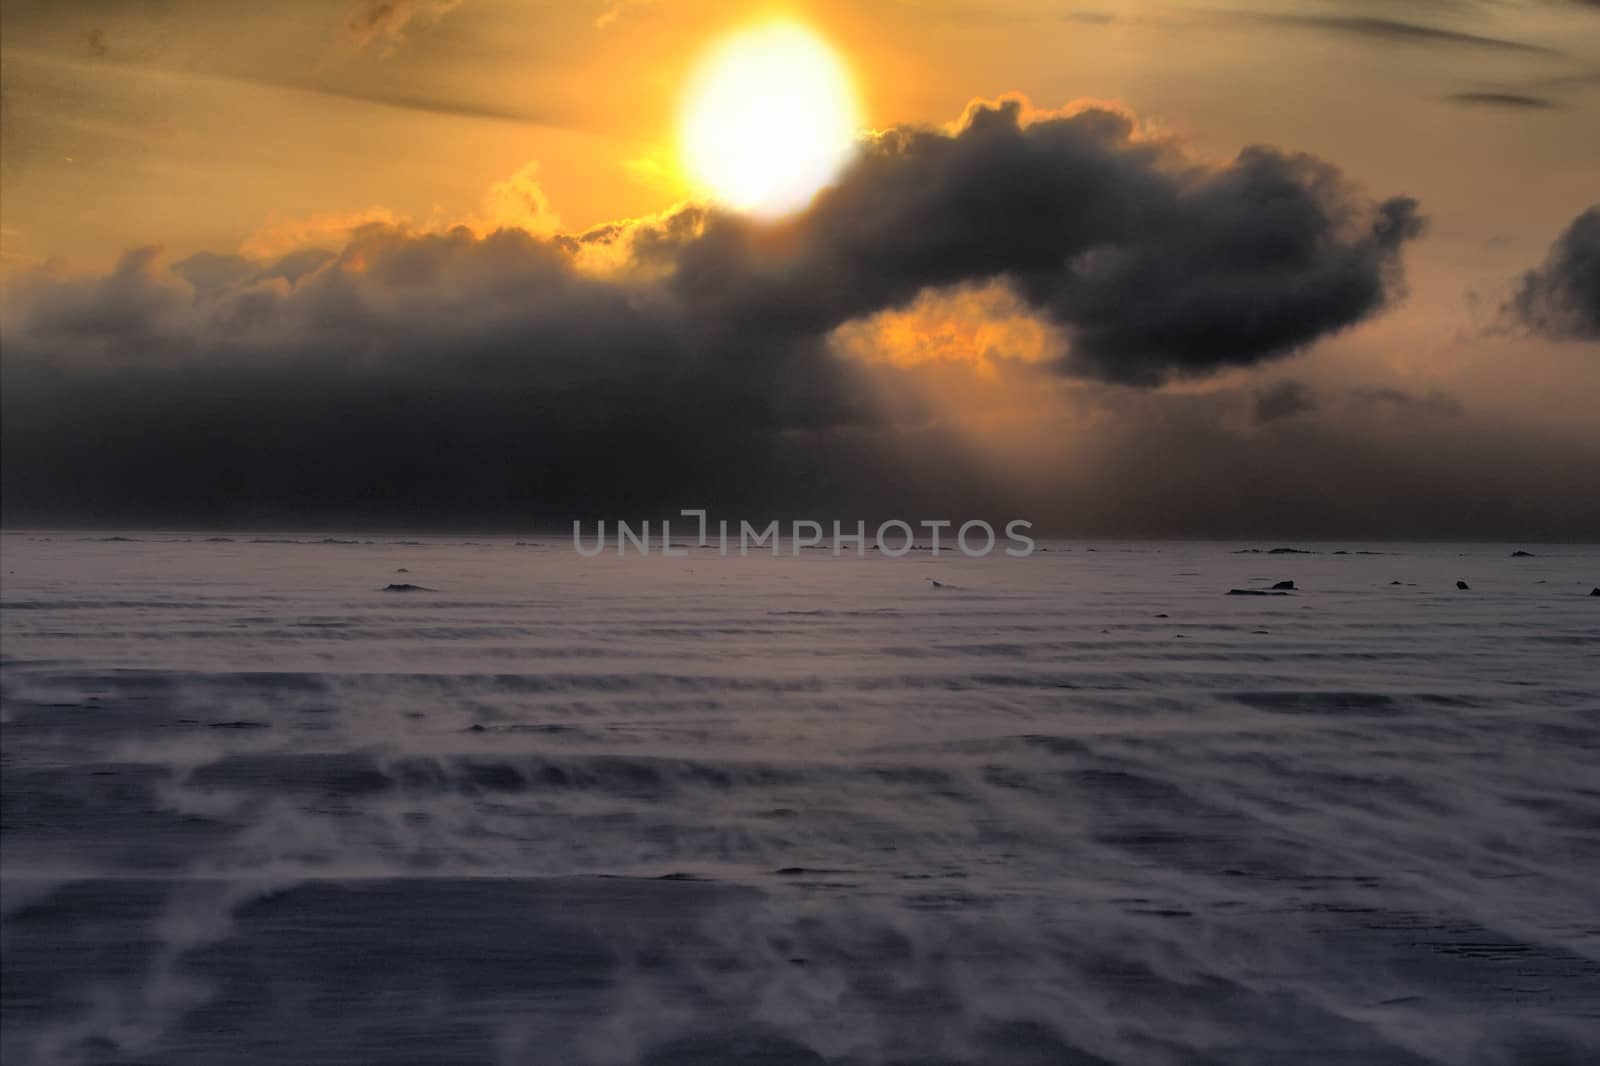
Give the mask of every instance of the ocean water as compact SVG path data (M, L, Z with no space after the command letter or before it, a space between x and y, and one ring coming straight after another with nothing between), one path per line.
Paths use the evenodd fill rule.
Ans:
M3 536L1 1053L6 1063L297 1063L1001 1066L1595 1063L1600 1057L1600 604L1600 547L1500 545L1305 545L1056 543L1026 559L794 557L578 558L566 539L344 538L10 532ZM1289 596L1225 596L1288 578L1300 589Z

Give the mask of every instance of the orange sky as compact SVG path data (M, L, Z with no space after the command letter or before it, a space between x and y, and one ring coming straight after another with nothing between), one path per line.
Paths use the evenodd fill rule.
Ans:
M351 29L362 4L80 3L8 2L4 22L6 253L99 262L123 247L160 240L174 252L237 244L270 221L383 207L414 219L471 212L487 187L534 160L552 204L572 228L656 210L682 194L671 173L677 95L697 55L721 33L778 10L806 20L836 44L856 71L873 124L949 121L970 98L1019 90L1044 107L1083 97L1116 98L1214 154L1257 141L1316 151L1375 187L1398 187L1426 202L1444 240L1494 240L1524 260L1595 193L1600 151L1591 133L1600 107L1600 33L1578 4L1485 5L1447 23L1449 32L1557 49L1559 54L1454 40L1390 40L1361 32L1247 17L1249 11L1291 16L1330 8L1291 0L1216 15L1197 5L1114 0L1076 13L1043 3L812 2L780 6L667 0L531 4L506 0L420 1L392 33ZM1550 98L1559 108L1465 107L1448 96L1486 90ZM1392 15L1413 5L1345 4L1339 10Z
M1560 230L1600 192L1600 12L1565 0L1450 5L1242 0L1230 6L1127 0L1082 4L892 0L767 5L699 0L432 0L255 5L191 0L15 0L4 7L3 251L6 269L102 269L127 247L160 243L170 260L204 249L263 253L358 220L399 219L422 225L515 218L519 181L532 191L541 225L571 230L658 211L688 194L675 170L674 139L679 92L696 59L720 34L778 12L804 20L834 43L856 73L872 125L949 122L970 99L1021 91L1043 108L1086 97L1115 99L1203 155L1225 157L1255 142L1318 153L1375 193L1417 196L1430 220L1429 236L1407 252L1410 296L1404 308L1323 344L1293 367L1307 380L1364 375L1486 399L1512 417L1536 417L1580 430L1591 423L1600 370L1591 348L1483 334L1518 273L1538 261Z

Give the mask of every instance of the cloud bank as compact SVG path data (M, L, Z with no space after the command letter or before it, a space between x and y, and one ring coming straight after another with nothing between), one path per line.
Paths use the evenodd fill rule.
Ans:
M853 166L806 213L776 227L696 205L575 235L538 236L519 228L422 232L380 223L359 228L338 248L301 247L267 260L209 253L164 268L154 249L133 250L107 275L73 279L36 275L13 283L4 324L3 497L7 522L509 524L728 505L780 514L939 507L976 515L1058 505L1069 487L1043 476L999 476L941 424L963 401L908 425L883 396L909 368L855 359L834 342L841 329L963 287L997 285L1059 341L1026 386L1073 418L1100 418L1122 449L1093 449L1103 474L1076 482L1077 499L1111 503L1108 532L1201 532L1264 519L1270 501L1231 504L1187 526L1167 515L1174 486L1149 463L1157 441L1225 481L1249 445L1228 428L1201 434L1199 410L1229 419L1228 411L1169 398L1161 384L1281 360L1377 314L1403 296L1402 250L1423 228L1416 204L1405 196L1372 201L1325 160L1259 146L1221 163L1198 160L1117 108L1095 104L1047 114L1006 99L975 105L951 128L896 128L871 137ZM1262 423L1303 408L1296 437L1329 448L1317 398L1309 393L1255 411ZM1166 486L1155 501L1137 485L1114 486L1118 473L1137 470ZM1237 403L1243 424L1256 424L1249 391Z

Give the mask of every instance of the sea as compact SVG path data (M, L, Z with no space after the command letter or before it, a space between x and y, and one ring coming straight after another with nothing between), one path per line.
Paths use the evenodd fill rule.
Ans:
M6 1064L486 1064L490 1066L1521 1066L1600 1063L1600 596L1600 545L1040 541L1029 556L802 552L581 557L569 537L11 531L0 537L0 1055Z

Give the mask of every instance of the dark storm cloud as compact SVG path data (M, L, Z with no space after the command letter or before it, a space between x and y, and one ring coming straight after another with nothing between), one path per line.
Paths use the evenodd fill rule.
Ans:
M1551 248L1543 264L1525 273L1515 294L1504 310L1533 332L1558 340L1600 340L1600 203L1579 215L1560 236Z
M1004 277L1030 305L1056 320L1072 342L1063 369L1081 375L1145 385L1287 355L1370 316L1399 297L1399 250L1423 228L1415 202L1402 196L1373 205L1348 184L1334 167L1313 157L1253 146L1222 167L1198 166L1164 142L1142 139L1125 113L1096 109L1024 123L1017 100L973 107L956 135L921 129L895 130L874 142L838 186L822 196L794 233L780 270L770 269L749 225L717 215L691 241L666 241L675 269L671 286L682 302L706 313L708 327L767 336L818 336L853 318L905 304L922 289Z
M900 128L873 139L855 165L800 218L774 227L700 207L545 242L522 232L419 234L376 225L357 232L337 256L306 248L269 264L216 254L189 257L163 273L153 250L131 252L111 274L83 280L24 279L11 295L3 365L4 502L8 519L244 522L316 516L361 520L513 519L732 500L804 508L810 500L885 499L885 485L911 491L919 480L891 458L904 452L828 336L843 323L910 303L923 290L999 278L1058 326L1068 345L1062 373L1144 386L1284 357L1377 313L1400 294L1400 250L1421 228L1412 200L1368 201L1327 162L1257 146L1222 165L1201 164L1164 141L1141 138L1128 115L1099 108L1025 121L1018 102L976 106L955 132ZM985 490L954 452L930 467L980 500ZM588 254L612 255L621 265L602 276L574 265Z
M310 520L447 523L672 506L680 499L761 498L762 487L780 474L778 430L848 419L850 398L828 395L836 374L802 374L793 354L776 350L737 360L730 351L694 350L671 310L649 306L648 293L575 273L567 253L522 233L415 235L374 227L352 239L337 261L290 286L283 280L226 285L238 266L225 260L187 260L185 270L208 285L191 293L164 280L149 249L130 254L104 279L24 288L28 325L6 337L3 371L4 500L7 518L228 523Z

